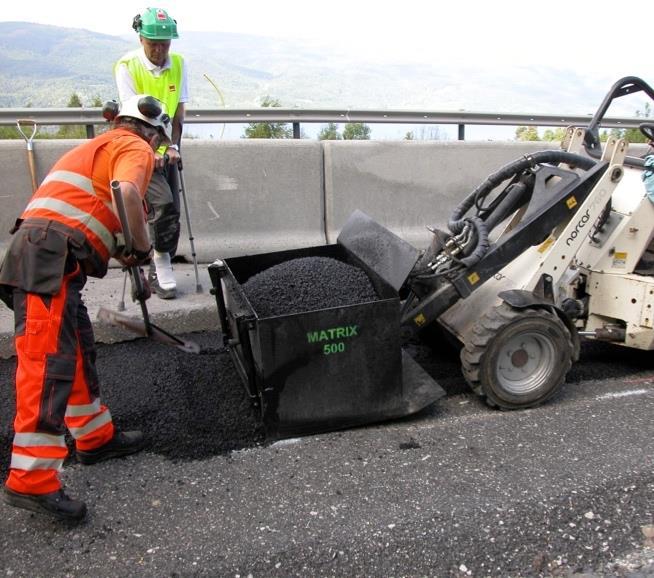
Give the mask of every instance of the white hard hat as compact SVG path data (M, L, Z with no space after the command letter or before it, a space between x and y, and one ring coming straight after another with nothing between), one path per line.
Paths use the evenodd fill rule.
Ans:
M131 97L120 104L120 108L115 118L123 117L127 116L139 119L154 127L159 128L164 136L164 144L171 144L172 140L172 125L170 117L166 112L165 104L150 95L143 94L139 94Z

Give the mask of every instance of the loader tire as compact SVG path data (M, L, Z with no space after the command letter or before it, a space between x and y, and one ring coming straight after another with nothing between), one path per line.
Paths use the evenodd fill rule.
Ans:
M563 383L572 363L574 349L570 331L556 314L544 309L516 309L503 302L480 319L474 326L461 351L461 358L464 377L474 391L485 399L488 405L506 409L515 409L533 407L543 403L553 395Z

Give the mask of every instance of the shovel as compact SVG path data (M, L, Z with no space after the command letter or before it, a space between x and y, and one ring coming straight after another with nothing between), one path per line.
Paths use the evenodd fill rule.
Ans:
M151 323L147 317L147 308L144 319L137 319L121 313L101 307L98 312L98 319L109 324L126 329L142 337L147 337L152 339L157 342L173 346L187 353L200 353L200 348L199 344L187 340L183 340L178 337L171 334Z
M200 346L195 342L184 340L171 334L151 323L146 303L147 296L145 290L142 272L139 266L135 265L128 268L135 298L139 301L143 317L142 321L105 308L99 308L98 319L110 324L129 330L141 336L150 338L158 342L174 346L188 353L200 353ZM111 186L123 232L125 247L128 254L132 251L132 239L119 181L112 181Z
M18 130L25 140L27 144L27 151L28 165L30 173L32 185L32 192L34 193L38 187L37 183L33 147L33 139L37 131L37 125L34 120L26 119L19 119L16 121ZM32 126L32 130L29 136L25 133L21 125L21 123Z

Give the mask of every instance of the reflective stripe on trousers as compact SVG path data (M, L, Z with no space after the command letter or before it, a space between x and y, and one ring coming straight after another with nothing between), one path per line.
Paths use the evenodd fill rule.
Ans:
M66 426L74 438L78 449L87 450L99 447L111 439L114 431L110 413L100 402L97 375L95 368L95 348L92 327L86 308L81 299L81 291L87 278L76 262L75 270L65 276L59 293L53 296L38 295L15 289L14 294L15 340L17 359L16 382L16 413L10 470L6 485L13 490L24 493L37 494L53 492L61 487L58 475L67 453L64 435Z

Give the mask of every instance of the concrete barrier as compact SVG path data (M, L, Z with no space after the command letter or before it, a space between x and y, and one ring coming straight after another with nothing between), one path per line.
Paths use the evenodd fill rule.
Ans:
M222 142L189 140L183 144L184 172L193 233L198 257L205 262L211 262L216 258L258 253L324 244L323 165L321 144L317 141L293 141L247 140ZM179 252L190 255L186 223L184 218Z
M343 142L332 141L324 143L325 155L325 193L327 242L335 242L338 233L350 214L356 209L362 210L401 237L418 247L423 248L429 244L431 237L425 226L444 228L453 209L479 184L489 175L507 163L527 153L552 147L552 143L430 142L402 141L394 142L356 141Z
M317 141L299 140L295 141L245 140L220 142L185 140L183 146L185 183L196 252L201 262L211 262L217 258L325 244L324 225L323 175L322 145ZM0 249L4 252L10 239L9 231L31 196L31 182L28 169L25 143L21 141L0 141L0 197L4 206L0 216ZM55 141L38 141L34 144L38 183L42 180L59 157L82 141L59 140ZM179 253L191 261L189 235L183 214Z
M215 141L187 139L183 142L184 170L193 233L199 261L207 264L215 259L332 243L352 210L361 209L417 247L425 247L430 239L426 226L444 227L454 207L490 174L526 153L558 147L558 143L533 142L359 141L259 140ZM5 250L10 238L8 232L32 193L24 141L0 141L0 196L3 202L0 217L0 250ZM38 140L34 145L38 181L42 180L57 159L80 141ZM190 261L191 254L184 216L179 252ZM634 154L643 154L645 146L635 147Z
M26 143L22 140L0 140L0 198L2 202L2 211L0 211L0 248L4 251L10 238L9 231L27 203L32 193L31 180L27 159ZM34 142L34 154L37 183L41 182L57 159L64 153L72 148L80 141L70 140L39 140Z

